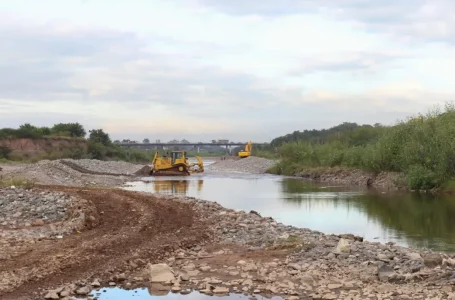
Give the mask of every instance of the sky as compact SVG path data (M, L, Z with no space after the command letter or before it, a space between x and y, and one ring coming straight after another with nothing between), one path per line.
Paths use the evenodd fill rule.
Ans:
M397 121L455 99L455 0L249 0L122 0L17 0L0 2L0 127L16 127L26 122L41 126L49 126L61 122L80 122L87 130L102 128L114 139L153 140L186 139L195 142L207 142L213 139L227 139L237 142L249 141L264 142L296 130L328 128L346 121L367 124L382 123L390 126Z

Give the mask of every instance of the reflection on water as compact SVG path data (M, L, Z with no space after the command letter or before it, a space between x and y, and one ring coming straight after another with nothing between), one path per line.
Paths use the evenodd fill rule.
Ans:
M136 182L127 189L169 194L186 195L218 202L227 208L258 211L264 216L270 216L282 223L329 233L353 233L369 240L382 242L393 241L406 246L426 247L441 251L455 251L455 218L451 218L455 213L455 200L451 197L436 197L428 194L408 193L385 194L377 193L364 188L350 188L335 186L325 186L300 179L268 175L219 174L207 172L206 174L197 174L187 177L144 177L150 183Z
M188 189L191 181L182 179L180 180L160 180L144 181L153 187L154 192L162 194L187 195ZM204 180L197 180L196 185L197 192L201 192L203 185Z
M208 296L198 292L193 292L189 294L185 295L180 294L176 293L172 293L168 291L162 292L157 293L149 288L148 289L144 288L132 290L124 290L120 288L114 287L116 288L107 288L103 289L91 297L96 296L98 300L150 300L155 299L178 300L213 300L217 299L228 300L247 300L251 298L245 295L237 294L231 294L227 296ZM277 297L267 298L259 295L255 295L255 298L259 300L282 300L282 297Z

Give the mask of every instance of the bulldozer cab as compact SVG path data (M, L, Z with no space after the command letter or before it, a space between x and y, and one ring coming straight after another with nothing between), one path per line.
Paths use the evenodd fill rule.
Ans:
M182 151L172 151L171 154L172 164L175 164L177 160L181 160L185 161L186 159L186 152Z

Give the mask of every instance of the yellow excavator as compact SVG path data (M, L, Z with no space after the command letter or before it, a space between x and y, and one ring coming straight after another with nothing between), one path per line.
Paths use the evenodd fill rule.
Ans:
M250 140L245 146L244 150L238 152L238 156L241 158L249 157L251 155L252 147L252 143Z
M201 157L195 156L198 162L190 164L186 155L186 151L174 151L170 152L170 157L165 156L161 157L157 151L153 159L148 175L155 176L184 176L189 175L192 173L199 173L204 172L204 166Z

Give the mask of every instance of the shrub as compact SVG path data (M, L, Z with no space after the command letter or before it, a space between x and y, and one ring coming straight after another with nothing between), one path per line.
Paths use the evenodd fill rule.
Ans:
M425 115L416 115L389 127L380 127L380 131L368 129L362 127L351 130L346 133L341 133L330 139L326 138L324 142L292 142L283 144L279 149L281 163L270 170L272 172L290 175L307 168L322 167L335 167L335 166L360 168L377 173L385 171L401 172L407 176L409 187L413 189L429 189L440 186L455 175L455 110L453 105L447 104L444 111L436 108ZM369 131L372 137L365 136Z

